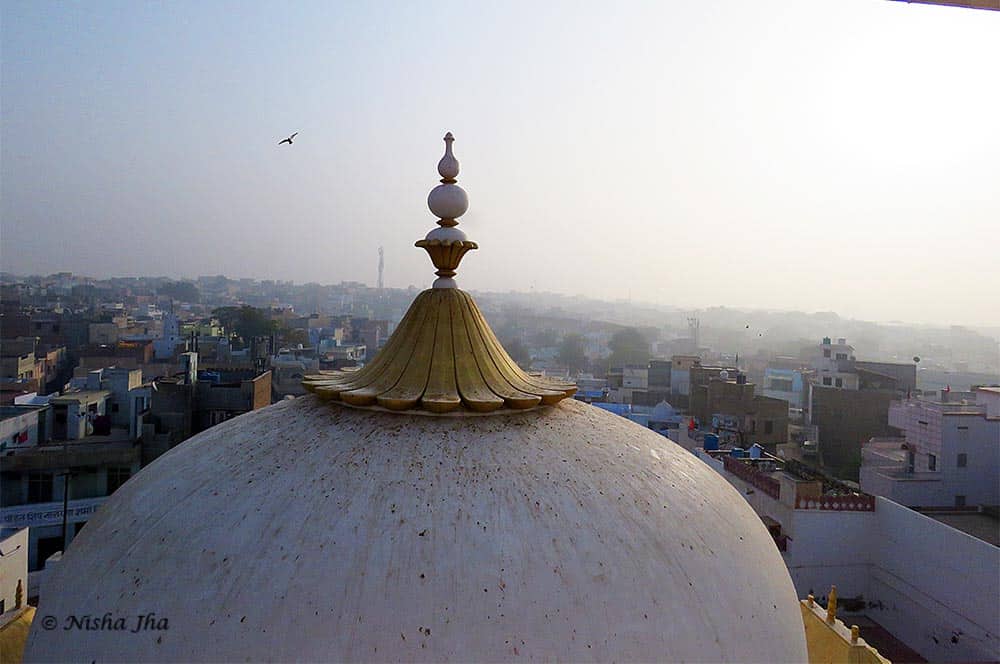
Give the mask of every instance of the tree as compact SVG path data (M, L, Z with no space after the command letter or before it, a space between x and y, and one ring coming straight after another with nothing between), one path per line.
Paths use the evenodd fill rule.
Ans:
M194 283L186 281L179 281L175 282L168 282L161 285L157 290L159 294L168 296L181 302L196 303L200 302L200 292Z
M229 335L238 337L247 342L254 337L268 336L278 330L278 323L270 318L266 310L244 305L240 307L222 307L213 311L213 315L218 319Z
M651 357L649 341L635 328L624 328L614 333L608 343L611 354L609 361L609 367L623 367L627 365L646 365Z
M311 346L308 331L303 329L293 329L285 327L281 332L281 338L283 343L291 347L295 347L300 343L305 349Z
M557 342L558 336L557 332L551 328L546 328L534 331L530 336L530 340L534 348L545 348L555 346Z
M564 335L560 343L557 358L560 364L567 368L573 374L578 373L587 369L589 365L589 360L585 353L585 340L582 335L575 333L569 333Z
M530 353L526 345L518 338L514 337L503 343L504 348L508 354L521 368L526 369L530 368L531 362L531 358Z

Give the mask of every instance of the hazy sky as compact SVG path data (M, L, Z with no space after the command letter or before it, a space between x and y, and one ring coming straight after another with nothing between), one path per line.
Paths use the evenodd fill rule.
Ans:
M377 246L385 246L387 286L429 286L434 274L425 253L411 245L434 225L426 204L445 130L453 131L471 206L461 226L482 248L466 256L457 279L468 290L544 290L699 307L717 305L825 310L867 319L1000 325L1000 13L872 0L754 2L326 2L29 2L2 3L2 270L20 273L78 272L95 276L212 274L307 281L376 280ZM301 132L292 147L275 143L295 130Z

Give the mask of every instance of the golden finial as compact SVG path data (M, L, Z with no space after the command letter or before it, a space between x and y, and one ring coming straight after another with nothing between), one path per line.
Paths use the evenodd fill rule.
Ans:
M856 625L851 625L851 640L852 644L856 644L858 641L860 636L859 631L859 627Z
M436 414L464 410L483 413L504 409L521 410L555 403L575 394L576 384L528 374L519 367L503 348L470 295L456 287L455 271L465 253L478 247L458 227L457 219L468 210L468 198L464 190L455 183L461 167L452 150L453 137L449 132L445 137L445 153L438 163L440 182L428 195L428 207L439 218L438 225L415 245L427 251L438 271L433 287L419 294L386 344L370 363L359 370L323 373L307 377L302 381L305 388L321 397L359 407L379 407L391 410L421 410Z
M830 590L827 607L827 622L831 623L835 622L837 609L837 597L836 586L832 585Z

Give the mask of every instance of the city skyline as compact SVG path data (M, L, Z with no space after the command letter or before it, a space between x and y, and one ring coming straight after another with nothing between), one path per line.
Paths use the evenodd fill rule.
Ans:
M1000 281L995 251L1000 204L992 193L1000 130L992 119L1000 92L988 84L990 63L1000 59L997 14L902 3L856 1L827 6L783 3L625 6L615 13L574 5L478 7L328 6L303 2L276 17L267 4L208 5L60 7L10 2L3 9L2 269L14 273L69 271L102 277L114 274L223 274L304 282L375 281L376 247L386 247L386 285L427 287L433 277L413 245L432 221L424 203L444 132L451 129L471 203L461 227L488 251L471 254L458 280L464 288L486 291L541 291L696 308L710 306L837 312L853 319L997 327L1000 320L992 285ZM295 145L276 145L295 131Z
M736 305L705 303L692 307L683 307L671 302L655 302L638 298L621 298L613 300L580 293L566 293L549 290L496 290L488 289L469 289L474 293L503 298L509 296L516 298L526 296L547 297L614 306L624 306L684 315L721 309L745 313L751 316L801 314L807 316L816 316L832 314L844 322L913 326L919 328L941 328L962 327L988 336L999 342L1000 326L982 325L960 321L938 322L925 322L897 319L878 320L853 317L837 311L819 309L805 310L775 307L752 307ZM249 280L258 283L289 284L294 287L317 286L324 288L333 288L348 284L357 284L373 290L377 288L376 279L369 280L348 278L340 281L314 281L306 282L289 279L260 278L237 275L211 274L170 276L162 274L120 274L101 277L64 270L45 274L16 274L8 272L0 272L3 278L16 280L41 279L69 272L75 278L100 282L118 280L166 280L173 283L187 282L197 286L199 279L221 277L234 282ZM386 290L397 291L421 291L430 285L409 284L405 286L385 285Z

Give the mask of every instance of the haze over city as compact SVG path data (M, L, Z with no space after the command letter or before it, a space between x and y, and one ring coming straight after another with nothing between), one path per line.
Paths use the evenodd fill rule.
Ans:
M624 4L614 10L597 3L408 4L254 3L3 4L2 270L20 274L159 275L186 277L208 274L327 283L375 280L378 246L385 246L387 286L430 285L426 258L412 247L433 221L425 205L444 131L452 131L471 205L461 227L485 250L470 254L458 279L465 289L536 290L693 307L726 306L833 311L852 318L1000 326L997 197L999 13L860 0L831 3L724 2ZM294 145L276 144L295 131Z
M0 2L0 650L2 661L257 662L1000 662L1000 84L1000 0L657 0L525 2L262 0Z

